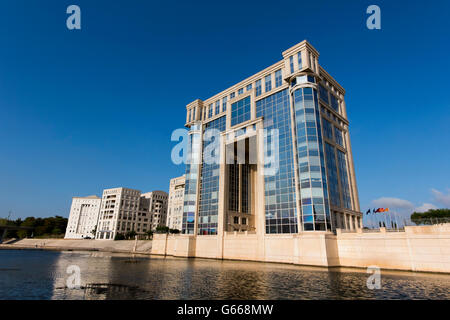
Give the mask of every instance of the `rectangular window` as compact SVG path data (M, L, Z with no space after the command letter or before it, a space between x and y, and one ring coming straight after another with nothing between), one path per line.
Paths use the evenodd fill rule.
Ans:
M211 118L213 114L213 104L211 104L209 105L208 114L208 118Z
M230 94L230 99L236 98L235 97L235 93L234 92Z
M207 107L204 107L203 110L203 120L205 120L206 119Z
M246 91L250 91L252 88L252 84L250 84L246 86Z
M278 87L282 85L282 70L280 69L275 72L275 87Z
M227 108L227 97L224 97L222 100L222 111L225 112Z
M344 147L343 140L343 135L341 130L336 127L334 127L335 133L334 131L335 135L335 142L339 145L343 147Z
M231 109L231 126L234 126L240 123L245 121L250 120L250 96L248 96L232 104Z
M302 69L302 56L300 51L298 54L298 68L299 70Z
M271 75L267 75L265 78L265 92L269 92L272 88L271 81Z
M215 104L215 113L216 115L220 113L220 100L217 100Z
M333 141L332 125L327 119L323 118L322 117L322 122L324 137L330 140L331 141Z
M243 94L244 90L243 88L242 88L238 90L238 95L239 95Z
M328 91L322 84L319 84L319 89L320 99L321 99L328 104L329 104Z
M339 112L339 103L337 98L332 94L330 94L331 106L336 112Z
M257 80L255 84L256 96L257 96L261 95L262 91L261 84L261 80Z
M339 174L339 178L341 183L341 187L343 202L343 206L348 209L352 209L352 206L350 192L350 188L348 175L347 166L346 156L342 151L338 150L338 158Z
M290 72L293 73L294 71L294 67L293 56L291 56L290 59Z

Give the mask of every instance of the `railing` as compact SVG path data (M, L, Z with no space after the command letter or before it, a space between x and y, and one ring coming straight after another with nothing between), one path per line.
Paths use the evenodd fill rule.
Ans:
M448 218L425 218L410 220L408 226L416 226L433 225L437 225L441 224L450 223L450 218L446 217Z

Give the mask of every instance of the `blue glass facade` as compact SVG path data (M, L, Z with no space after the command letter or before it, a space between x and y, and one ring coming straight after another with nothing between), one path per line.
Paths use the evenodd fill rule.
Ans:
M342 151L338 150L338 159L339 175L341 186L342 194L343 206L348 209L352 209L352 206L350 192L350 187L349 183L347 166L346 155Z
M273 138L270 134L270 129L277 129L279 133L279 171L274 175L269 175L265 176L265 203L266 233L270 234L283 233L298 233L296 205L294 163L292 147L292 141L289 91L285 89L256 102L256 117L264 117L264 127L266 131L264 138L264 148L265 156L268 156L272 151L270 146Z
M331 123L331 122L324 118L322 118L323 131L324 137L330 140L331 141L333 141L333 126Z
M330 210L328 201L327 180L323 150L320 117L318 105L317 91L312 88L308 87L294 90L294 102L296 133L296 143L298 159L302 216L303 229L306 231L319 230L331 230Z
M250 110L251 105L250 102L250 96L248 96L232 104L231 109L231 126L234 126L242 122L250 120L251 113Z
M218 204L219 184L220 164L208 164L203 161L201 169L200 190L198 224L198 234L203 235L213 235L217 234L218 218ZM226 117L224 116L205 124L205 131L209 129L216 129L222 132L226 127ZM211 142L203 140L203 146L202 150L205 150L205 146Z
M183 234L194 234L195 220L195 214L197 198L198 169L198 160L200 141L200 133L196 132L190 135L190 145L191 153L187 156L189 156L188 162L186 165L184 204L183 208L182 231ZM199 129L197 126L193 126L192 129L193 130Z
M321 99L328 104L329 104L329 100L328 91L322 84L319 84L319 88L320 98Z
M331 102L330 106L337 112L339 112L339 103L337 98L332 94L330 94L330 98Z
M232 162L221 168L225 177L220 176L220 164L210 164L203 160L200 164L187 164L184 208L182 225L184 234L218 235L219 203L223 208L224 230L242 232L259 228L258 215L263 214L265 219L265 233L270 234L290 234L302 231L319 231L332 230L332 220L341 225L339 219L332 219L332 214L338 218L344 215L355 216L359 214L343 209L360 210L353 175L352 155L347 152L347 121L334 113L342 110L341 116L345 116L342 88L321 70L303 69L302 52L306 62L314 61L311 52L301 47L286 54L283 63L267 69L204 102L199 115L203 115L202 132L198 126L195 135L203 151L210 142L203 139L206 129L217 129L222 132L227 131L226 151L233 147L235 152L244 145L246 161L248 161L253 147L263 140L265 165L262 169L260 163L248 165L238 161L238 155L226 152ZM263 190L255 182L264 180L264 212L259 212L259 195L254 193ZM224 178L223 189L225 196L219 200L219 185L222 178ZM197 118L194 111L188 111L189 126ZM259 128L264 128L264 135L259 137ZM275 171L266 170L275 166ZM264 177L258 177L263 171Z
M330 143L325 143L326 164L327 166L328 178L330 197L330 203L335 206L339 206L341 205L339 193L338 178L336 160L335 147L329 144Z
M343 147L344 145L343 138L343 134L341 130L339 128L335 127L334 128L335 142L339 145Z

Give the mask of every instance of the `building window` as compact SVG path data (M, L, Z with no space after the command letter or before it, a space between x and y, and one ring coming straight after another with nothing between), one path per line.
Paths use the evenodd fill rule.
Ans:
M321 99L328 104L329 104L328 91L322 84L319 84L319 89L320 99Z
M282 70L280 69L275 72L275 87L278 87L282 85Z
M217 100L215 104L215 113L216 115L220 113L220 100Z
M230 99L236 98L235 97L235 93L234 92L230 94Z
M302 69L302 56L301 52L298 52L298 68L299 70Z
M271 75L267 75L265 78L265 92L269 92L272 88L271 81Z
M239 217L235 216L234 219L234 224L239 224Z
M241 88L238 90L238 95L239 95L243 94L244 90L245 89Z
M342 195L343 203L344 207L348 209L352 209L350 191L349 181L348 176L347 165L346 156L342 151L338 150L337 154L338 158L339 176L341 184Z
M261 86L261 80L257 80L255 84L256 96L257 96L261 95L262 91Z
M212 116L213 110L213 106L214 105L210 104L208 110L208 118L211 118Z
M338 187L338 178L337 169L335 148L331 145L329 143L325 143L326 164L327 170L327 175L329 191L329 197L331 205L340 207L341 205Z
M250 120L250 96L248 96L232 104L231 109L231 126L233 126L240 123L245 121Z
M222 111L225 112L227 108L227 97L224 97L222 100Z
M246 91L250 91L252 88L252 84L250 84L246 86Z
M332 94L330 94L330 98L331 106L336 112L339 112L339 103L337 98Z
M324 137L331 141L333 141L333 139L332 124L327 119L323 118L322 117L322 121Z
M343 135L341 130L339 128L335 127L334 128L335 138L335 142L339 145L343 147L344 147L343 139Z
M242 220L242 224L245 225L247 224L247 219L243 217Z
M294 67L293 56L291 56L290 59L290 72L293 73L294 71Z

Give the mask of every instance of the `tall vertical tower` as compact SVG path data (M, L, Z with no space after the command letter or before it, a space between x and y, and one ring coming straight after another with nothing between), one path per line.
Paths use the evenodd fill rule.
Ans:
M186 125L189 129L191 151L186 169L186 176L182 228L182 233L200 236L207 235L221 235L225 232L244 232L262 235L279 234L293 234L307 232L333 232L336 228L347 229L361 228L361 218L344 96L346 91L319 65L319 54L306 40L282 52L282 60L254 75L204 101L198 99L187 105ZM209 161L212 157L221 161ZM209 147L215 143L216 147Z

